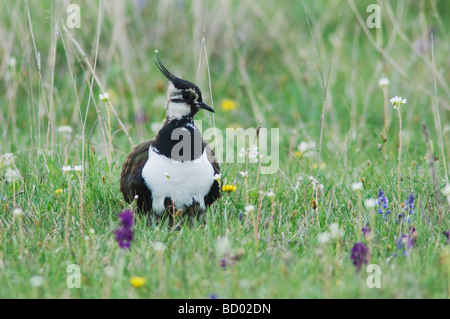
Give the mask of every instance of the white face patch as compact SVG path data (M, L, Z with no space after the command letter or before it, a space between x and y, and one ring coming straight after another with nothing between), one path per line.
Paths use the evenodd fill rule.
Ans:
M167 117L170 119L179 119L190 114L191 113L191 109L189 105L183 102L173 102L170 100L183 100L182 95L183 91L176 88L175 87L172 82L169 82L167 93L167 103L166 107Z
M165 199L173 197L177 209L183 209L192 205L194 201L198 203L201 209L205 209L204 197L208 194L215 179L212 164L208 161L206 148L201 157L195 160L182 162L173 160L166 157L155 152L152 146L149 149L149 158L142 171L142 176L147 186L152 194L152 208L155 213L161 214L165 211L164 203Z

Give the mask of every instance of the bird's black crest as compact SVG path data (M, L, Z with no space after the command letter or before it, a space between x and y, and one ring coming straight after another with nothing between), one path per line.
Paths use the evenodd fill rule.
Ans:
M175 76L169 71L167 69L162 62L159 57L159 55L160 54L156 53L157 58L157 62L156 60L155 63L158 68L165 76L169 81L175 82L180 79L179 78Z
M199 91L199 90L194 83L190 82L191 81L184 80L173 75L164 65L159 57L158 51L157 53L156 51L157 61L155 61L155 63L158 68L165 77L170 81L179 89L185 89L192 88L197 91Z

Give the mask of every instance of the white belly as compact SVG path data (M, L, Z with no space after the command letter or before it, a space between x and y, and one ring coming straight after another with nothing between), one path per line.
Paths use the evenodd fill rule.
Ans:
M152 210L158 214L162 214L165 208L164 203L165 198L173 198L175 205L178 209L182 209L193 204L193 201L197 202L203 210L205 208L204 197L208 194L214 181L214 172L212 164L207 160L206 148L201 157L193 161L186 161L182 162L173 160L154 152L153 147L150 147L148 160L142 170L142 176L147 186L150 190L152 194ZM166 173L170 176L168 180Z

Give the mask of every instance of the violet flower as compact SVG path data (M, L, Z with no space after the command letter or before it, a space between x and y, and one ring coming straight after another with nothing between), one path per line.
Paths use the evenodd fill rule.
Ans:
M369 222L367 222L366 226L362 228L363 236L366 237L369 233L370 235L371 229L369 226Z
M115 232L115 234L116 240L119 246L120 247L124 249L129 249L132 239L133 241L134 235L134 231L132 230L133 224L133 218L134 220L133 212L130 210L124 210L123 212L119 214L120 224L118 228Z
M380 187L379 189L377 203L380 207L378 211L379 215L380 213L387 221L387 214L388 216L391 212L389 209L389 202L384 192Z
M351 257L349 257L353 260L353 264L356 268L357 272L360 272L363 263L364 264L368 264L368 263L370 256L369 248L364 244L364 243L360 242L359 243L355 243L351 251Z
M415 197L413 192L412 191L407 200L405 200L404 208L403 208L410 217L414 212L415 198ZM405 213L400 213L398 216L398 221L403 221L404 217L405 217Z

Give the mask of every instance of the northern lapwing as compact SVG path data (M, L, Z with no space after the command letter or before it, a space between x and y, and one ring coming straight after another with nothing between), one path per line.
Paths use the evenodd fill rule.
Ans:
M154 139L143 142L135 147L128 156L122 168L120 187L126 202L130 203L134 201L137 195L137 206L138 210L149 214L151 218L159 220L164 216L172 216L173 212L177 211L192 220L201 220L208 206L220 197L220 185L217 177L220 176L220 169L212 149L203 140L200 132L194 124L193 118L200 108L214 113L213 109L203 102L200 89L193 83L175 76L163 65L157 53L156 66L169 81L167 90L166 117L162 127Z

